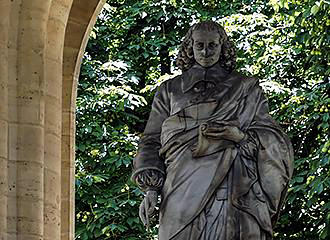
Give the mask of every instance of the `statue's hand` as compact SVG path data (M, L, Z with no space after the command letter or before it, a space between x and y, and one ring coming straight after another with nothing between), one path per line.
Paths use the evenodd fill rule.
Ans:
M157 191L152 190L148 190L150 191L147 191L146 195L141 203L140 207L139 208L139 214L140 218L144 225L148 228L149 226L149 216L151 216L155 211L155 207L157 203L158 197Z
M206 124L204 128L203 134L204 134L208 137L217 139L221 139L233 141L233 142L238 143L242 141L245 137L245 133L242 131L236 126L231 125L215 124Z

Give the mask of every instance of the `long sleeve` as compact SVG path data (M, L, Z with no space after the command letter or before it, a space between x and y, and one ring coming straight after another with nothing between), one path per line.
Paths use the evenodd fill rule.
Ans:
M139 144L137 154L133 161L133 168L132 180L138 183L142 188L149 187L147 181L149 179L149 183L153 182L157 185L158 182L163 182L163 180L155 180L155 175L151 172L147 173L146 170L152 170L160 172L162 177L166 176L166 172L164 163L164 159L161 158L159 154L159 150L161 147L160 139L162 123L169 115L170 103L168 95L167 86L166 82L161 85L156 93L153 101L150 115L144 132ZM137 176L141 173L142 175L138 179L139 182L137 182ZM144 184L143 181L146 181Z

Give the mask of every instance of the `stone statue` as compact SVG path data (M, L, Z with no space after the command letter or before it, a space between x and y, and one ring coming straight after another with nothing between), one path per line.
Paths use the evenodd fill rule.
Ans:
M154 212L159 193L161 197L161 204L159 208L159 240L242 240L248 239L259 240L272 239L272 230L284 201L288 186L293 170L293 153L290 141L281 128L269 115L267 101L256 79L243 76L234 71L236 58L233 45L229 40L223 28L215 22L207 21L193 25L185 36L180 48L177 64L182 70L182 74L162 84L155 95L149 119L139 146L138 153L134 160L134 170L132 178L147 194L140 206L140 217L145 225L149 225L149 216Z

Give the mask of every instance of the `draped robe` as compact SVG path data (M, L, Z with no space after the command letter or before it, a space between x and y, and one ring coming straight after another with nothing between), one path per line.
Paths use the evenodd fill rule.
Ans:
M258 239L271 239L273 228L284 200L293 169L293 152L289 139L278 125L269 115L267 102L257 80L253 78L245 77L235 72L229 73L217 64L210 68L204 68L196 64L181 75L162 84L155 95L149 119L139 146L138 153L134 160L134 169L133 176L149 169L153 169L162 172L166 177L161 193L159 240L202 239L203 231L206 224L205 219L201 226L195 226L186 231L202 214L221 189L226 185L225 210L225 218L222 224L223 231L221 239L229 240ZM257 145L239 144L223 139L213 139L203 134L203 127L209 123L227 123L238 127L252 138ZM258 230L264 238L248 237L250 233ZM198 85L201 81L210 88L200 91ZM254 229L256 225L260 229Z

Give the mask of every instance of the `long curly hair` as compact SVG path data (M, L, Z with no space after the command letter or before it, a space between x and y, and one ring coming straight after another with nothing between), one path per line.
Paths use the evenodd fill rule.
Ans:
M236 52L233 43L229 39L223 27L217 23L212 21L204 21L199 23L195 24L189 29L182 42L179 48L179 52L176 61L176 65L183 71L190 69L195 62L193 51L193 40L192 35L195 30L199 30L216 31L220 34L220 43L222 46L221 54L219 60L220 65L228 71L231 72L235 69L236 61Z

